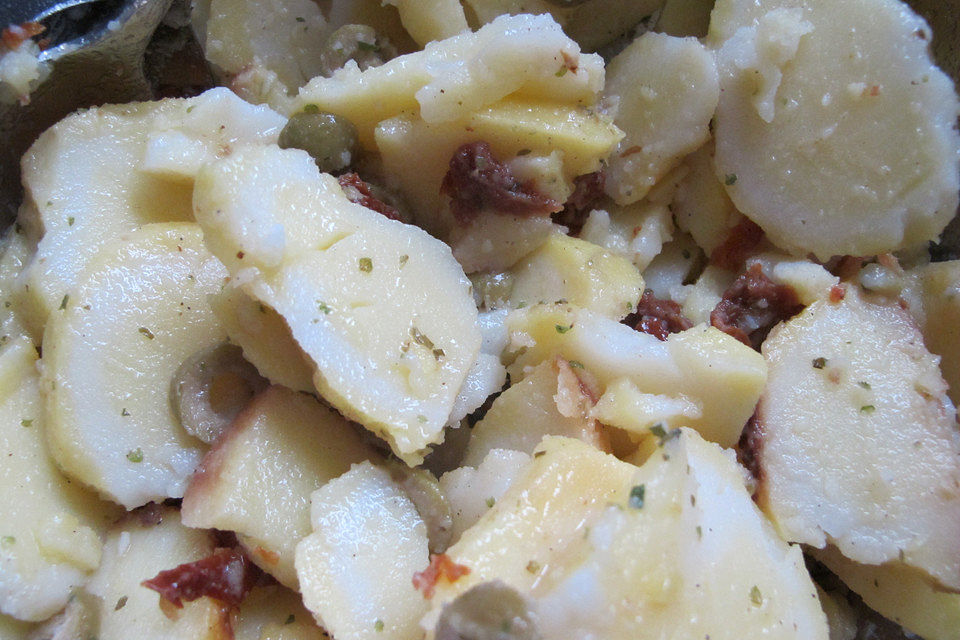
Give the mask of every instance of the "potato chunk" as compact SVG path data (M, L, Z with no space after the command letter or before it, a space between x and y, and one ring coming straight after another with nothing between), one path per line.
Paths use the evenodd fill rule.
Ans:
M374 150L373 132L377 123L405 112L418 113L424 121L433 123L453 121L513 95L544 101L592 104L603 83L603 61L597 54L581 54L578 45L567 37L549 16L516 15L499 17L476 32L467 32L429 45L422 51L398 57L380 66L361 71L357 66L349 65L328 78L314 78L301 91L297 100L297 109L312 103L321 109L347 118L357 126L361 144Z
M643 198L652 186L680 161L683 156L693 151L709 138L708 126L717 104L719 92L716 64L710 52L694 38L681 38L650 32L638 38L610 62L604 93L607 98L616 101L618 110L614 123L627 134L611 157L607 173L606 191L619 205L630 204Z
M316 389L345 415L385 438L398 455L412 465L420 462L428 445L440 441L460 389L479 352L480 335L469 283L447 246L418 228L392 220L348 200L334 177L320 173L306 152L253 145L201 170L195 193L195 214L204 229L208 246L224 262L245 293L276 311L285 321L296 340L315 365L313 381Z
M717 48L722 92L716 115L716 168L737 208L760 225L774 243L800 256L811 252L825 262L831 255L871 255L921 244L936 238L958 208L960 138L955 125L959 103L949 78L932 63L928 49L931 33L926 23L899 0L856 0L826 3L804 0L719 0L713 10L708 40Z
M296 567L305 604L335 637L363 639L414 640L422 636L417 622L426 609L426 603L410 582L414 573L425 568L428 562L428 545L426 528L410 499L391 479L389 473L367 462L356 465L348 472L315 492L311 498L311 520L315 531L297 544Z
M862 563L877 564L898 559L925 572L947 587L960 590L960 558L955 551L960 540L960 438L955 421L955 409L946 395L946 386L911 317L895 303L867 298L850 286L839 303L816 301L799 315L775 328L762 346L770 376L756 413L761 437L759 502L786 539L819 547L834 543L845 556Z
M228 153L239 142L275 142L285 119L268 109L247 104L223 88L211 90L195 98L105 106L72 114L43 133L22 159L23 183L30 206L19 221L40 240L37 252L20 279L21 289L18 302L32 333L39 342L47 315L55 310L104 241L132 231L147 223L191 220L191 179L201 164Z
M430 630L443 606L478 583L498 579L530 599L541 637L550 640L564 638L736 638L751 637L827 639L827 624L798 548L785 545L752 502L733 457L689 430L683 430L639 469L572 439L546 438L526 471L479 521L446 554L471 572L454 581L440 580L424 625Z
M98 598L99 638L103 640L127 640L134 629L138 638L146 640L227 640L231 638L229 609L208 596L186 603L170 617L161 609L158 594L140 584L165 570L206 557L214 551L214 539L210 532L190 529L182 526L177 510L169 507L150 506L144 511L132 513L115 525L105 540L103 561L87 587L87 591Z
M310 494L349 469L352 464L378 455L343 418L311 397L282 387L271 387L255 399L216 443L191 479L184 495L182 517L187 526L235 531L253 560L282 583L297 589L294 555L295 545L310 532Z
M22 335L8 342L0 351L0 451L4 462L0 467L0 490L4 497L0 504L0 612L23 620L38 621L47 619L65 605L72 591L86 582L89 573L99 565L101 554L101 536L110 520L117 515L116 510L90 492L65 478L50 459L43 440L44 420L37 365L37 352L30 340Z
M106 245L91 263L75 288L62 299L45 332L43 346L46 397L47 437L54 459L68 473L128 508L183 495L187 480L207 449L204 443L186 434L169 400L170 381L182 362L197 350L223 342L226 337L206 299L219 290L226 275L224 268L205 248L199 227L193 223L156 223Z

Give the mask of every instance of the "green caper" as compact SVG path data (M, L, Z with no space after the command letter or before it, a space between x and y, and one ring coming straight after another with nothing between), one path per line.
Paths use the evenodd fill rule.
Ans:
M321 171L329 173L341 172L352 164L358 151L357 133L353 124L345 118L323 112L302 112L292 116L280 134L278 143L281 148L295 148L304 150L312 156Z

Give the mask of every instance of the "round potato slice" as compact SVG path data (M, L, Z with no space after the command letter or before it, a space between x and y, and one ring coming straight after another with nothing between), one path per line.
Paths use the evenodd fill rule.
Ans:
M207 296L220 288L227 271L204 247L199 227L194 223L152 224L103 248L91 263L75 289L64 298L48 324L43 343L48 443L55 459L64 470L129 509L154 500L182 496L188 478L204 454L205 445L182 429L169 401L170 380L183 361L199 349L220 343L226 337L207 302Z
M933 65L928 50L931 31L905 4L896 0L855 0L826 3L809 0L719 0L713 13L709 41L718 48L721 93L715 123L717 173L738 209L759 224L773 242L799 256L813 252L821 261L838 254L871 255L917 245L936 238L957 209L960 137L955 128L959 104L948 77Z

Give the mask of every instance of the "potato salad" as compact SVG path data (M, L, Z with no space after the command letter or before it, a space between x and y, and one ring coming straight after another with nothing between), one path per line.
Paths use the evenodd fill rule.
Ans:
M933 63L930 26L901 0L197 0L188 21L215 82L151 101L79 109L42 133L22 158L23 203L0 248L0 639L35 640L743 640L960 640L960 253L937 241L957 212L960 189L960 104L951 78ZM1 54L37 46L43 27L22 25L5 31Z

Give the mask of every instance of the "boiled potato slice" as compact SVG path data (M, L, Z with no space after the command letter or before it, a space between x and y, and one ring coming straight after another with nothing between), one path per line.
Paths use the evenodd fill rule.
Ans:
M940 369L949 387L948 393L955 405L960 401L960 261L932 263L919 269L922 294L922 304L926 319L922 327L925 344L931 352L940 356Z
M852 590L862 597L865 603L879 613L926 640L953 640L960 625L960 594L943 592L934 589L920 572L896 562L883 565L862 565L847 559L832 546L815 552L815 556L840 578Z
M842 302L817 301L796 317L774 329L762 346L769 370L769 379L757 410L757 425L761 433L759 503L786 539L819 547L834 543L850 559L874 565L897 559L922 570L947 587L960 590L960 557L955 553L960 536L960 440L955 421L955 409L946 395L946 386L910 315L894 302L868 298L849 286Z
M245 597L240 605L236 620L232 626L233 640L328 640L329 636L315 623L311 614L303 605L300 595L279 585L254 587Z
M603 94L619 106L614 122L626 135L611 158L606 174L606 191L618 204L628 204L639 200L688 153L692 152L708 140L710 133L708 127L717 105L719 90L716 65L710 51L694 38L680 38L647 31L610 62Z
M423 46L432 41L441 40L458 34L469 29L463 8L458 0L388 0L387 4L396 5L404 27L418 44Z
M288 587L297 588L294 554L296 543L310 532L310 494L330 480L349 470L351 464L375 457L376 453L340 415L323 406L313 397L277 386L265 390L244 410L208 453L187 486L182 506L183 523L188 526L236 531L243 545L256 563Z
M671 204L671 209L680 228L690 234L696 242L708 255L727 240L732 229L744 218L730 200L721 181L717 178L714 163L714 145L712 140L686 157L683 163L689 168L688 172L681 181Z
M247 104L225 89L213 89L195 98L105 106L72 114L43 133L22 158L22 175L26 194L36 210L21 217L21 223L40 238L37 253L19 280L22 287L18 302L30 329L39 343L46 317L57 308L97 250L108 240L152 222L183 221L191 219L191 178L202 163L228 153L233 145L242 142L275 142L285 120L268 109Z
M635 310L645 287L639 271L630 261L589 242L565 235L556 234L551 236L536 250L512 268L513 284L507 303L514 308L561 300L590 310L600 315L619 320Z
M521 154L548 156L556 150L562 153L564 178L570 180L579 175L596 171L623 135L607 115L574 103L555 103L514 98L507 99L478 110L455 122L428 123L412 115L400 115L380 122L374 132L376 146L383 159L385 169L398 180L400 188L415 208L418 223L440 237L446 238L455 223L445 206L446 201L440 193L440 186L454 153L461 145L478 140L488 141L495 156L504 163ZM408 162L412 149L418 154L418 163Z
M670 336L665 343L652 336L586 310L562 305L540 305L532 308L514 311L508 319L512 343L511 350L518 355L508 370L513 380L522 378L526 368L559 355L568 360L580 363L600 384L602 389L621 379L629 379L637 391L691 401L699 411L699 417L692 411L685 410L684 426L695 428L703 437L729 447L737 442L744 425L751 415L766 381L766 365L760 355L742 343L710 326L700 325Z
M784 544L751 501L733 457L687 429L639 469L575 440L545 438L528 469L495 504L447 553L453 561L471 570L456 581L440 580L425 625L429 630L443 604L482 581L498 579L531 598L542 638L596 637L613 638L712 637L827 638L827 626L799 548Z
M374 150L373 129L381 121L405 113L418 113L425 122L446 122L462 118L513 94L537 100L569 104L592 104L603 83L603 60L595 54L581 54L579 46L567 37L549 16L516 15L499 17L476 32L469 32L430 44L422 51L398 57L382 65L361 72L358 67L349 65L328 78L315 77L300 92L297 102L298 110L309 104L348 119L357 126L361 144Z
M440 487L450 507L452 522L450 541L455 543L459 539L463 532L475 524L502 496L516 478L523 474L530 459L529 453L511 449L490 449L479 462L471 465L465 464L442 475L439 480Z
M37 352L29 338L20 336L7 342L0 350L0 451L4 462L0 469L0 491L4 496L0 509L0 612L23 620L40 621L49 618L65 605L72 591L86 582L89 573L98 567L101 555L101 536L117 511L80 486L64 478L49 457L43 440L44 420L37 366Z
M206 26L205 53L207 60L231 77L250 66L256 64L272 71L289 91L295 90L322 72L321 54L329 31L319 7L309 0L210 0Z
M722 90L716 117L716 171L738 209L759 224L774 243L800 256L813 252L823 262L834 254L869 255L910 247L935 239L958 208L960 135L955 128L958 102L949 78L932 63L928 49L931 33L924 21L898 0L857 0L839 3L783 0L718 0L712 15L709 40L717 48Z
M43 339L47 439L56 462L68 473L128 508L183 495L187 479L202 457L207 445L184 432L169 400L170 381L183 361L197 351L222 342L226 337L209 306L206 296L219 291L227 272L205 248L199 226L193 223L156 223L118 239L104 247L90 263L77 285L53 313Z
M0 240L0 346L12 339L27 333L15 303L17 299L17 279L27 262L31 259L34 249L24 231L17 225L13 225L5 232Z
M262 376L274 383L299 391L313 392L313 365L293 338L282 317L272 309L244 294L240 288L228 285L220 293L214 294L209 299L211 307L233 343L241 346L245 358L255 366Z
M580 416L567 417L561 414L557 408L558 380L558 364L554 361L546 361L539 364L495 399L484 417L471 430L470 438L463 460L463 465L478 467L493 449L507 449L531 454L545 435L553 435L577 438L596 446L600 444L597 424Z
M476 311L466 278L447 247L418 228L392 220L347 199L334 177L320 173L306 152L253 145L203 169L198 177L195 198L196 217L204 227L207 244L237 279L245 293L275 310L285 320L294 338L316 366L313 382L318 391L345 415L385 438L398 456L413 465L420 462L428 444L439 442L456 398L479 352L480 340Z
M229 608L206 596L188 603L169 617L159 606L159 595L140 583L181 564L199 560L214 552L214 540L210 532L190 529L181 525L178 510L168 507L151 506L147 512L132 513L118 523L107 535L102 562L86 589L99 599L99 640L127 640L134 629L138 638L146 640L227 640L231 637Z
M426 603L410 582L414 573L425 568L428 562L428 546L426 528L410 499L391 479L388 472L367 462L354 466L350 471L316 491L311 498L311 519L314 531L296 546L296 568L305 604L317 617L318 621L336 637L364 639L382 638L412 640L422 636L417 622L426 609Z

